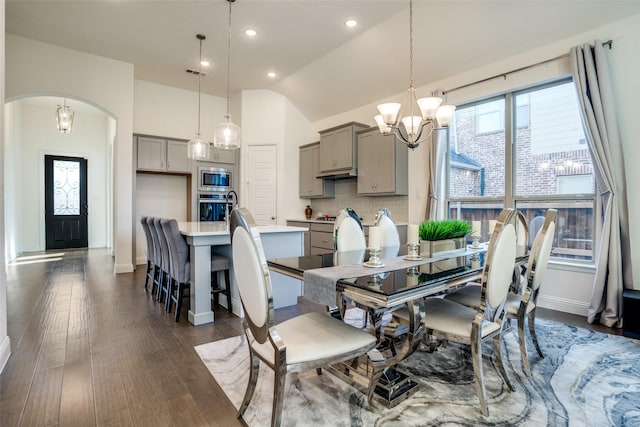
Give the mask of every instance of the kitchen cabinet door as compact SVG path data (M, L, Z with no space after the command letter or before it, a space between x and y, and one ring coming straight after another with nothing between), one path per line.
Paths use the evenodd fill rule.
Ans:
M329 198L334 197L335 191L335 185L333 180L325 180L321 178L316 178L320 172L320 146L318 142L314 144L300 147L299 160L299 194L300 198Z
M358 133L358 170L357 193L361 195L408 195L408 150L404 145L397 142L394 135L382 135L377 128L371 128L367 131Z
M144 137L137 137L137 168L142 170L159 171L165 171L165 160L166 140L164 139Z
M236 150L229 150L217 149L212 147L211 149L209 161L217 163L236 164Z
M320 132L320 173L345 172L355 175L357 165L356 150L356 131L366 129L368 126L358 123L352 122Z
M167 143L167 149L166 153L167 159L166 163L167 167L167 171L174 172L180 172L191 173L191 162L188 156L188 142L169 140Z

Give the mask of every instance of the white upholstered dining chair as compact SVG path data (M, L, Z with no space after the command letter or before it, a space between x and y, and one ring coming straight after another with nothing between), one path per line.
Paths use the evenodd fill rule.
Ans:
M481 280L481 288L480 308L474 309L444 298L428 298L425 302L425 315L424 322L426 334L443 339L469 345L471 350L476 392L478 396L482 413L486 417L489 413L484 380L482 353L482 342L492 339L494 347L494 357L498 370L507 385L513 392L514 388L506 372L502 359L501 333L503 328L504 310L515 264L516 244L516 234L513 222L515 214L514 209L504 209L499 216L490 241Z
M346 208L339 211L334 224L333 239L334 237L334 265L361 264L364 260L366 253L366 241L362 225L359 217L353 209Z
M380 258L383 259L392 258L397 256L400 246L400 240L396 224L390 212L387 208L382 208L377 214L375 222L375 226L379 227L380 233L380 241L381 251Z
M523 371L527 377L531 375L528 358L524 324L528 324L530 335L539 356L544 357L539 345L535 329L535 319L537 298L552 249L557 215L557 209L548 209L543 224L536 235L528 257L527 268L522 281L525 285L518 293L508 293L505 310L508 318L517 320L518 333ZM478 284L469 284L446 296L446 299L474 308L478 307L480 303L481 289Z
M368 353L373 356L371 361L379 359L374 335L352 327L324 313L313 312L301 315L275 325L271 283L270 276L259 233L249 212L243 208L232 210L230 221L231 242L234 272L245 316L243 324L249 348L250 364L249 380L244 398L238 412L238 417L242 416L251 401L257 383L260 360L274 371L274 387L271 426L280 426L287 373L320 368L335 363L346 361ZM371 362L375 365L374 377L368 390L368 397L371 401L375 384L383 369L379 362Z

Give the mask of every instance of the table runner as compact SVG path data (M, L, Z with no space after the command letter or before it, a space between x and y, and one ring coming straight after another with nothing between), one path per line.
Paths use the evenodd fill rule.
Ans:
M401 257L380 260L385 264L385 266L376 268L366 267L361 264L355 264L304 270L303 277L304 298L329 307L335 307L337 303L336 300L336 284L339 279L355 278L407 268L414 267L428 263L437 260L436 258L424 258L419 261L408 261Z

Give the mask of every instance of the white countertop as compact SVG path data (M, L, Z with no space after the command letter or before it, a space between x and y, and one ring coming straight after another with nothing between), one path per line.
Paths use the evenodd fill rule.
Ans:
M178 225L182 234L188 236L210 236L221 235L219 236L229 235L226 222L222 221L206 222L203 221L199 222L179 222ZM307 228L290 226L274 225L267 225L263 226L257 226L257 227L261 234L276 233L303 232L308 230Z
M287 221L301 222L306 223L313 223L330 224L334 224L335 221L331 220L309 219L288 219ZM363 220L362 223L363 226L374 226L375 222L375 220ZM396 222L397 227L398 226L405 226L409 224L406 222Z

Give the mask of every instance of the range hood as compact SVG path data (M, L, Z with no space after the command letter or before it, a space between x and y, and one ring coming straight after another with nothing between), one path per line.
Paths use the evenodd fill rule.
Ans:
M336 180L341 179L346 179L353 178L357 177L357 168L350 168L352 169L337 171L331 171L318 174L315 178L330 179Z

